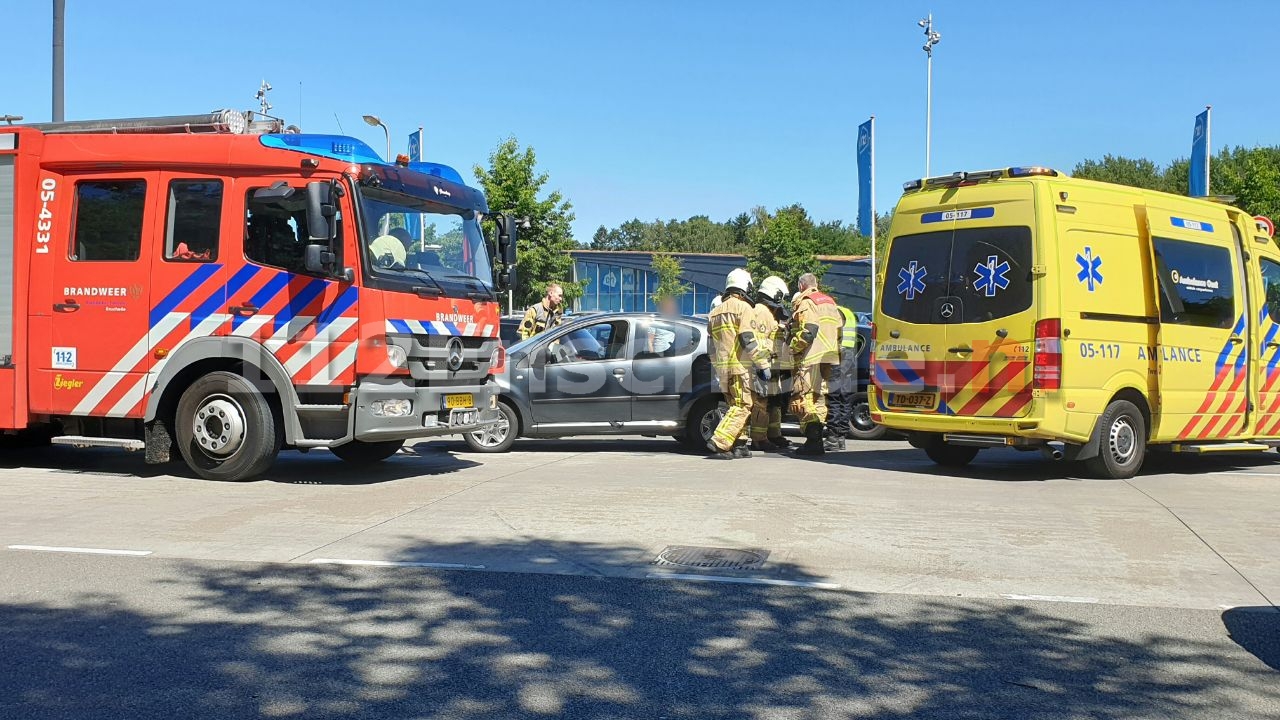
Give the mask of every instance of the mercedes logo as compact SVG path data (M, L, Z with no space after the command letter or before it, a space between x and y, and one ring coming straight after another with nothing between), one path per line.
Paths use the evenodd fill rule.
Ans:
M944 303L940 309L940 314L945 319L951 319L955 313L955 308L953 304L949 303Z
M462 365L464 357L463 344L459 338L453 337L447 342L446 347L447 356L446 363L447 368L451 371L456 371L460 369Z

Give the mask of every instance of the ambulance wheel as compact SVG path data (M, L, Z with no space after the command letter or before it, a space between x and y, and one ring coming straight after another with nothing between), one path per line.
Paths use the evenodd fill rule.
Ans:
M966 467L977 455L980 448L971 446L946 444L944 441L928 444L924 449L929 458L939 465L946 467Z
M367 465L379 462L389 458L398 452L405 445L403 440L373 442L353 441L340 446L329 448L333 454L348 463L355 465Z
M1145 455L1147 436L1144 417L1137 407L1129 401L1118 400L1110 404L1100 419L1098 425L1099 440L1098 455L1084 461L1090 472L1100 477L1112 479L1126 479L1134 476L1142 465Z
M852 416L850 424L850 434L854 439L865 440L880 440L887 434L887 428L876 423L871 417L871 408L867 393L859 393L854 396L852 407Z
M244 481L256 478L272 464L282 445L282 437L268 401L248 380L236 374L219 371L200 377L181 396L176 410L175 425L179 449L188 466L203 479L224 481Z

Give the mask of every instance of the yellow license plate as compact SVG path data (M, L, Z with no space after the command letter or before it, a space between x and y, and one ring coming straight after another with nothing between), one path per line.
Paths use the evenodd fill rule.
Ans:
M464 408L469 408L474 406L474 399L472 394L468 393L464 394L451 394L445 395L445 409Z
M936 406L937 400L937 393L890 393L888 399L888 405L895 407L913 408L920 409L932 409Z

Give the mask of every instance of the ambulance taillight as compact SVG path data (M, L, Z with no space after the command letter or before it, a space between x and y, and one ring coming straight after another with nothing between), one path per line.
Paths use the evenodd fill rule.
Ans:
M1039 320L1035 326L1035 343L1033 363L1033 389L1056 390L1061 389L1062 365L1061 320L1056 318Z

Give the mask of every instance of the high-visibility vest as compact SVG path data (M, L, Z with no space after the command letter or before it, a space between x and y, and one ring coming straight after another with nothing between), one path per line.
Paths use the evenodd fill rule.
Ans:
M792 320L793 325L791 347L795 357L794 361L797 367L808 367L821 364L838 364L842 318L835 301L814 288L802 292L797 300Z
M857 324L858 326L857 318L854 312L843 306L837 306L844 319L843 332L841 340L841 346L845 348L856 349L858 344Z

